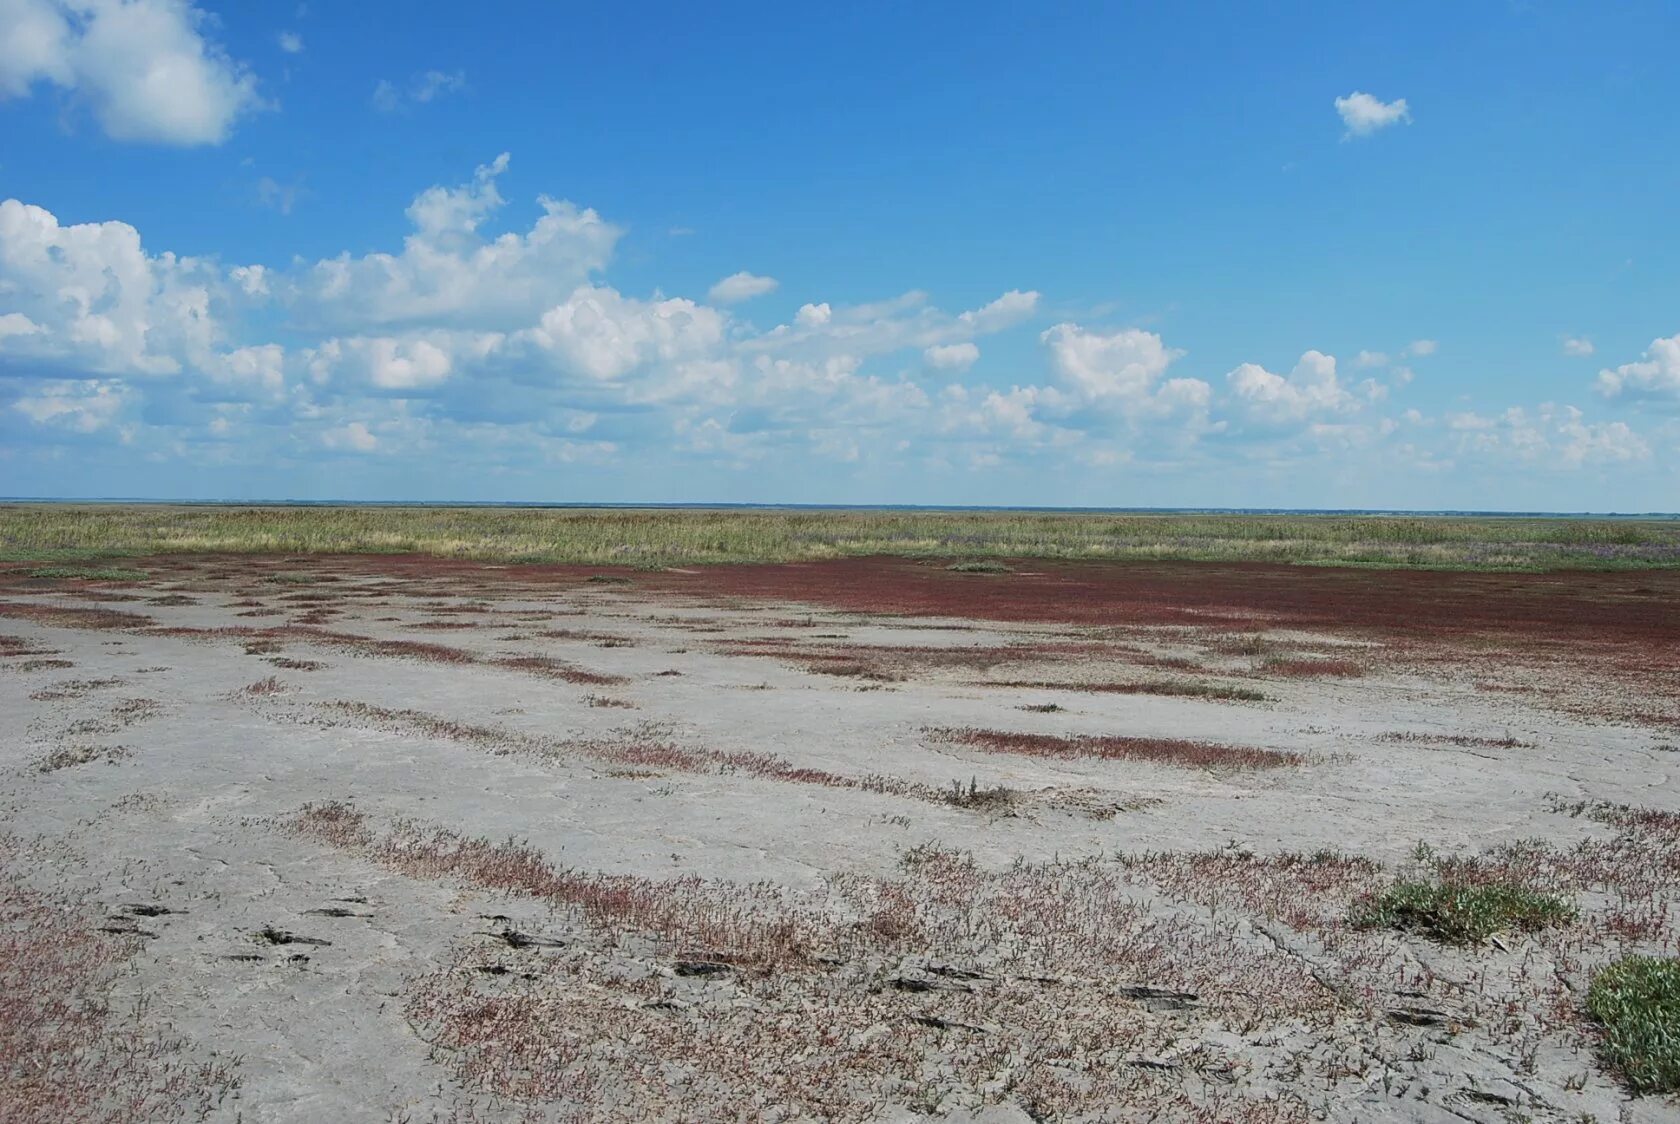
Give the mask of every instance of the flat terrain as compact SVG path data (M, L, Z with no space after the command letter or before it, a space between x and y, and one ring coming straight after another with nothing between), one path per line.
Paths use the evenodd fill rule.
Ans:
M799 561L886 556L967 560L994 558L1245 561L1495 570L1680 568L1680 517L1600 518L1330 514L1124 513L1008 510L577 508L313 505L28 504L0 504L0 559L49 561L169 553L335 553L412 554L483 561L617 564L648 568L702 564Z
M1680 1119L1674 1098L1631 1090L1584 1001L1595 971L1629 951L1674 955L1680 940L1680 570L1657 568L1667 531L1601 549L1621 562L1600 572L1454 572L1163 560L1085 561L950 543L916 557L807 557L766 565L627 567L350 553L193 553L187 540L23 532L13 508L0 590L0 1099L7 1121L989 1120L1642 1122ZM1392 896L1396 883L1499 894L1523 907L1462 929ZM1500 550L1560 549L1557 531Z

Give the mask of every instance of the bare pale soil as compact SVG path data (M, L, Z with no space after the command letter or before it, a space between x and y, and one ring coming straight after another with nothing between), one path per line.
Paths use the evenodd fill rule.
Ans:
M587 1120L1652 1121L1680 1119L1673 1097L1631 1094L1605 1059L1583 996L1595 970L1629 951L1673 956L1680 944L1680 575L1417 573L1230 564L1011 562L960 573L943 562L867 559L657 572L368 557L125 558L134 573L91 581L19 564L0 574L0 1120L429 1121ZM1377 895L1406 877L1547 893L1568 906L1559 916L1463 942L1370 920Z

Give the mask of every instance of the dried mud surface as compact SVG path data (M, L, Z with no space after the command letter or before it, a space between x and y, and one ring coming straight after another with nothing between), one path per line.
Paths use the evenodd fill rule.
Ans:
M355 557L125 559L145 580L86 581L0 570L0 1115L8 1120L429 1121L693 1120L1648 1121L1680 1119L1674 1099L1630 1095L1603 1063L1582 996L1593 971L1621 953L1680 950L1680 573L1463 574L1244 565L1019 563L993 574L891 558L661 572ZM1450 877L1560 894L1576 911L1566 923L1458 946L1358 922L1360 905L1401 876Z

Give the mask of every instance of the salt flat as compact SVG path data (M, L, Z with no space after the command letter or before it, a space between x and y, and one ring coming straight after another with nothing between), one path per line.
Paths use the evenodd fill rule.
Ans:
M1669 573L1558 576L1348 573L1297 568L1017 564L963 572L900 560L665 573L346 558L201 558L143 562L144 581L0 577L0 763L13 943L7 985L13 1049L84 1050L84 1062L13 1082L20 1104L103 1103L107 1118L308 1121L855 1119L1370 1121L1675 1120L1674 1101L1629 1095L1581 1001L1593 971L1623 952L1675 950L1680 807L1674 582ZM1465 940L1372 918L1370 903L1403 878L1519 886L1566 903L1570 916Z

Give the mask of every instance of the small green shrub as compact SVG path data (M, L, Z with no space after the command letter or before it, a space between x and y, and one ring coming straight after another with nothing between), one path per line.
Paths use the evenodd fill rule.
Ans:
M1588 990L1586 1009L1605 1026L1604 1056L1623 1076L1632 1089L1639 1092L1680 1092L1680 959L1629 955L1598 972Z
M946 571L961 573L994 574L1001 574L1014 572L1002 562L987 560L965 561L953 563L946 567Z
M1505 931L1529 931L1568 923L1576 917L1576 907L1560 897L1512 884L1414 880L1402 880L1354 906L1351 921L1360 928L1389 928L1418 932L1447 943L1473 943Z

